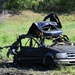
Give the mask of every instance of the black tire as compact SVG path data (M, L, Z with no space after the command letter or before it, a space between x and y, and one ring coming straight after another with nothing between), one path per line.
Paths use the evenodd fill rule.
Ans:
M47 55L45 63L49 68L50 69L54 69L56 67L55 64L55 63L52 57L48 56Z

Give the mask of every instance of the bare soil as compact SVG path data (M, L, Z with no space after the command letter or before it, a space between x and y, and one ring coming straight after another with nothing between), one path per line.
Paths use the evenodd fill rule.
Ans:
M13 66L12 62L10 63L6 61L2 62L0 64L0 75L44 75L48 74L46 75L50 74L50 70L52 70L52 67L51 69L44 65L40 64L26 64L22 65L18 66L20 65L16 66Z

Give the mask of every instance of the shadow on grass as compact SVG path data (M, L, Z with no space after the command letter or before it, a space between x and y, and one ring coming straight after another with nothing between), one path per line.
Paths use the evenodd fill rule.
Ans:
M11 61L11 63L5 62L1 62L0 64L0 68L15 68L19 70L28 70L32 69L34 71L44 71L51 70L55 70L56 68L52 66L50 67L46 65L42 64L29 64L31 63L25 64L21 64L16 66L15 67Z

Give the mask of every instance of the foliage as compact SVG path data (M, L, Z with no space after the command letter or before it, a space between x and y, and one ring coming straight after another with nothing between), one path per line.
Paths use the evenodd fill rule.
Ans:
M64 10L69 12L74 10L75 8L75 1L73 0L59 0L59 5L63 7Z
M17 10L30 9L38 11L60 11L58 12L62 11L60 12L64 11L68 11L69 12L75 10L75 1L73 0L0 0L0 4L1 4L0 8L3 8L13 10Z
M5 3L5 8L12 10L17 9L22 9L24 7L22 6L26 6L24 4L24 0L7 0Z
M38 4L38 0L34 1L36 0L9 0L5 1L4 5L6 6L4 8L8 9L13 10L15 9L20 10L28 8L32 8L33 5L37 6Z

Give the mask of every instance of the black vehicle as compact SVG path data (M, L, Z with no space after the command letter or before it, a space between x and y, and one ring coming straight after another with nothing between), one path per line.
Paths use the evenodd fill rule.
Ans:
M3 47L4 48L0 47L0 49L11 47L10 48L7 53L7 57L9 57L10 54L13 54L13 64L16 65L27 63L41 63L43 64L57 66L62 65L75 64L75 44L70 41L68 37L68 36L61 34L63 33L59 26L58 27L58 23L52 21L48 22L45 21L41 22L37 22L33 23L29 29L28 33L23 35L20 35L17 39L12 45Z
M45 36L57 37L62 34L62 30L57 27L57 23L52 21L48 22L44 21L42 22L37 22L33 23L29 29L28 33L26 34L30 35L34 35L42 37Z
M67 64L65 65L71 64L75 64L75 48L74 44L70 42L69 38L65 35L62 35L62 30L61 30L57 28L51 29L51 27L49 26L54 26L56 25L51 25L53 23L47 22L49 23L45 22L39 22L37 23L33 23L29 30L29 31L26 35L24 34L25 35L20 35L16 42L14 42L7 53L7 57L9 57L10 54L13 54L14 55L13 60L13 62L15 65L21 63L19 64L24 63L41 63L43 64L57 66L61 65L65 64L63 65ZM35 31L36 30L38 31ZM40 35L41 34L43 35Z
M10 53L14 55L13 59L13 63L16 65L27 63L40 63L48 65L58 66L59 67L61 65L75 64L75 47L74 45L70 45L63 42L64 43L58 43L54 45L53 44L49 38L45 38L44 40L44 44L41 44L40 40L41 41L39 37L36 38L35 36L27 35L21 35L17 40L11 47L7 54L8 58L10 54Z

